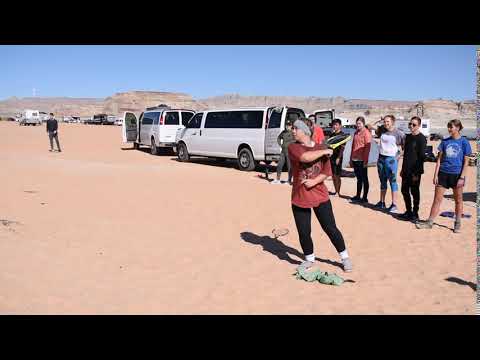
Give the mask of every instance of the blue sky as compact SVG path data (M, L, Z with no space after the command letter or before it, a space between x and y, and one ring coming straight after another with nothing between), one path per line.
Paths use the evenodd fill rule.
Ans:
M190 94L196 99L227 94L284 96L317 96L321 97L342 96L347 98L403 100L412 100L440 98L458 100L476 99L476 71L475 46L234 46L81 46L70 46L0 46L0 100L13 96L22 97L31 97L35 87L37 96L95 97L102 98L117 92L137 90L180 92Z

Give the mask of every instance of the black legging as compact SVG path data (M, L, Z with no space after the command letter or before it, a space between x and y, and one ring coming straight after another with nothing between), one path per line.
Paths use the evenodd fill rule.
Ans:
M360 196L363 186L363 199L367 200L369 188L368 172L368 168L364 167L364 162L362 161L352 161L354 169L354 172L357 179L357 187L356 198L360 198Z
M339 253L345 250L345 245L343 237L341 233L336 226L335 220L330 200L326 202L322 203L317 207L313 209L316 216L323 230L327 235L334 246ZM311 208L301 208L292 204L292 209L301 245L304 255L308 255L313 254L313 244L311 236Z
M406 211L411 212L412 210L412 203L410 193L413 197L413 212L418 214L420 199L420 193L419 189L420 185L421 175L418 176L418 179L415 183L412 179L412 175L407 175L409 176L402 177L401 191L405 202Z

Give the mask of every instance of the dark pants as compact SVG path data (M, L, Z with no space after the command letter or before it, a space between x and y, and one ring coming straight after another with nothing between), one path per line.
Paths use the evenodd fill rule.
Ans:
M362 161L352 161L353 163L354 172L357 179L357 188L356 197L359 198L363 187L363 199L367 199L369 188L368 172L368 168L364 167L364 162Z
M326 202L313 209L316 216L323 230L327 235L337 251L339 253L345 250L345 245L343 237L341 233L336 226L335 220L330 200ZM307 255L313 254L313 244L311 236L311 208L301 208L292 204L292 209L303 253Z
M406 211L412 212L412 203L410 195L410 192L413 198L413 212L418 214L420 199L420 193L419 189L420 185L421 177L419 174L417 182L412 180L412 175L406 175L408 176L402 177L402 181L401 190L405 203Z
M50 143L51 150L53 150L53 140L54 138L57 146L57 150L61 150L58 138L58 133L50 132L48 132Z
M285 162L286 162L288 171L288 181L291 182L292 176L292 171L290 161L290 159L287 152L282 151L280 155L280 158L277 167L277 178L280 179Z

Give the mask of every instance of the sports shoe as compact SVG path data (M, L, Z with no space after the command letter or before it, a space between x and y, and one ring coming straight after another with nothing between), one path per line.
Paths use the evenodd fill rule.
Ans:
M361 202L361 201L360 197L355 196L350 199L349 200L350 203L356 203Z
M415 222L419 220L418 212L413 212L412 216L411 221L414 221Z
M281 181L279 180L274 180L270 183L273 184L281 184Z
M398 214L398 209L396 205L394 204L393 204L388 208L388 212L394 214Z
M374 207L380 209L386 209L386 207L385 202L383 202L379 201Z
M351 258L345 258L347 259L342 259L343 266L343 270L346 272L352 272L353 268L352 263L350 259Z
M454 225L454 229L453 232L456 233L460 233L461 231L461 223L456 221L455 221Z
M368 199L366 198L362 198L360 201L360 203L367 204L368 204Z
M407 211L404 213L399 215L399 219L407 221L409 221L413 220L413 213L409 211Z
M433 225L433 222L431 222L428 220L419 220L416 224L416 228L419 229L432 229Z
M311 268L314 264L315 263L307 260L303 261L297 268L297 270L299 269L303 269L303 270Z

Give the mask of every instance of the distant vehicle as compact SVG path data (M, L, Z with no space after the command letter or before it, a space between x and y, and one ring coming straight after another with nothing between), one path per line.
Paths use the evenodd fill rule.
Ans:
M411 132L408 126L410 120L405 119L402 117L400 117L396 119L395 123L395 127L397 128L406 134L410 134ZM429 138L430 136L430 119L426 119L422 118L420 131L425 137Z
M48 113L44 112L41 112L40 110L39 115L40 119L42 123L45 123L49 118L50 117Z
M87 124L91 124L102 125L107 123L110 121L107 114L94 114L93 117L86 121Z
M294 121L306 115L302 109L283 107L244 108L211 110L200 112L194 115L187 124L185 129L178 132L176 139L176 152L180 161L189 161L191 155L209 157L220 159L237 159L239 169L243 171L252 171L260 161L270 162L279 160L281 149L277 142L278 135L283 131L287 120Z
M314 115L315 117L315 124L323 128L330 127L331 127L333 119L335 118L335 109L319 109L314 111L310 114L308 116ZM343 122L342 120L342 125L344 125Z
M116 119L114 124L118 126L122 126L123 124L123 120L122 118L118 118Z
M135 148L142 146L150 146L152 156L158 154L160 147L167 147L174 148L176 144L175 139L178 130L184 128L185 126L195 113L193 110L183 109L171 109L166 107L154 108L150 108L141 114L138 120L135 114L131 112L125 112L122 123L123 127L122 130L124 142L133 142Z
M39 111L37 110L33 110L27 109L22 113L22 117L19 122L19 125L24 125L24 126L28 125L32 125L36 126L37 125L41 125L42 122L39 115Z

